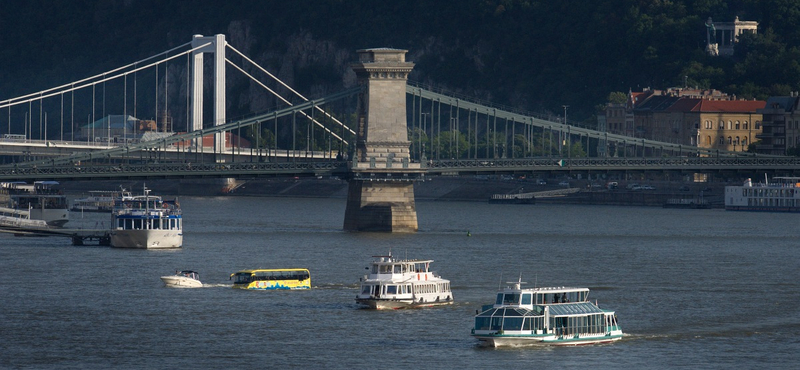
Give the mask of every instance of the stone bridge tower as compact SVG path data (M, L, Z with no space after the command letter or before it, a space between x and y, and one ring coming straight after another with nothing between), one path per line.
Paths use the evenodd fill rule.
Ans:
M423 180L425 171L419 164L410 162L406 104L406 84L408 75L415 64L405 61L406 50L378 48L358 50L359 60L351 66L364 90L359 96L358 119L356 151L351 159L348 195L344 224L344 230L362 231L416 232L418 228L414 195L414 181Z

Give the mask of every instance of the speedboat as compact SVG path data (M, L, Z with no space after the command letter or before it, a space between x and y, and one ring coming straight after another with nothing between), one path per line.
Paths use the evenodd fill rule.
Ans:
M356 297L356 302L368 308L379 309L393 309L427 307L453 304L453 295L450 288L450 281L442 278L430 269L430 265L434 260L404 260L394 259L390 252L388 256L373 256L374 260L369 268L370 272L361 279L360 291Z
M497 294L495 304L485 306L477 313L471 335L479 340L481 345L492 347L526 345L547 345L564 346L608 343L619 340L624 336L620 328L614 311L600 309L596 303L588 301L589 288L543 287L528 289L520 288L523 283L521 279L517 282L508 283L513 285L501 290Z
M202 287L203 285L199 279L199 275L197 272L189 270L181 270L183 271L178 271L173 275L161 276L160 278L164 283L166 287L181 288L193 288Z
M115 201L115 205L112 214L112 226L110 242L112 247L123 248L132 248L155 249L178 248L182 247L182 213L178 200L166 201L159 196L149 195L149 189L144 188L144 195L130 196L124 195Z

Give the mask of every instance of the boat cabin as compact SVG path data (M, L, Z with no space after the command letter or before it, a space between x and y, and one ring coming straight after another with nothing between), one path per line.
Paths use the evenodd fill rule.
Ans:
M552 304L583 302L588 300L589 288L576 288L552 287L550 288L539 288L528 290L519 290L515 289L502 291L498 293L494 307L519 305L524 306Z
M391 256L374 256L377 258L372 264L370 273L374 275L393 274L404 274L409 273L413 274L418 273L428 273L430 264L434 260L407 260L399 261L393 260Z

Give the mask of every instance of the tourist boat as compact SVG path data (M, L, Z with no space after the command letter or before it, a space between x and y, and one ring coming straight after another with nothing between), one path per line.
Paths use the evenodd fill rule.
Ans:
M0 207L0 232L9 232L19 235L34 234L54 228L54 226L49 225L43 220L30 219L30 212L6 207Z
M600 309L596 304L588 301L589 288L546 287L527 289L521 287L523 283L521 279L510 286L499 291L494 305L486 305L476 314L472 335L483 345L492 347L522 345L552 345L563 346L608 343L621 339L623 334L618 324L614 311Z
M69 221L69 213L68 204L66 196L53 187L60 183L53 181L37 181L32 184L28 184L23 182L5 182L1 185L9 194L10 202L7 206L14 209L25 210L29 212L29 219L34 220L44 220L49 226L61 227Z
M125 248L159 249L178 248L182 246L182 215L179 203L175 200L171 201L165 201L159 196L149 195L150 190L145 187L142 195L132 196L123 196L117 199L112 214L112 226L110 242L112 247Z
M380 309L393 309L427 307L453 304L453 296L450 285L450 281L442 278L430 269L430 265L434 260L401 260L393 258L391 253L387 256L373 256L374 260L369 269L370 273L361 278L360 291L356 296L356 302L369 308Z
M89 191L88 197L80 198L74 200L70 211L75 212L112 212L114 207L115 200L124 197L130 197L131 193L122 189L119 191Z
M742 186L725 186L725 209L733 211L757 211L780 212L800 212L800 177L775 177L770 181L765 177L765 183L755 183L755 185L749 177Z
M199 279L199 275L197 272L190 270L181 270L183 271L178 271L173 275L161 276L160 278L164 283L166 287L183 288L195 288L204 286Z
M310 273L308 269L300 268L291 268L289 269L252 269L239 271L230 275L230 278L234 280L233 287L237 289L258 290L288 290L311 289L311 284Z

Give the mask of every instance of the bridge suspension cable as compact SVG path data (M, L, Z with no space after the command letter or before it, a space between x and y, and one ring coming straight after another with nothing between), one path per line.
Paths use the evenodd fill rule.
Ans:
M624 146L631 145L663 151L671 151L681 153L699 154L709 156L754 156L758 154L743 152L735 152L699 147L692 145L679 144L626 136L575 126L548 120L495 107L486 106L472 101L428 90L421 87L409 84L406 91L410 95L420 97L439 104L445 104L473 112L495 117L523 124L527 127L537 127L543 130L558 131L559 135L564 134L568 137L572 135L577 135L581 137L591 138L608 142L615 142ZM422 113L426 115L430 114L432 122L434 114ZM559 140L559 145L563 144Z
M244 119L182 134L174 135L154 140L86 153L43 160L39 160L12 164L0 165L0 168L14 168L44 166L58 166L69 165L79 162L100 159L118 158L122 156L150 149L163 148L173 144L202 137L208 135L232 130L287 116L322 105L338 101L356 95L362 91L363 86L357 86L322 98L311 100L285 108Z
M305 101L308 101L308 99L272 74L264 68L229 44L225 45L239 55L245 60L249 62L264 73L266 74L278 83ZM327 112L317 107L316 109L335 122L342 127L348 130L351 134L355 135L355 131L354 131L348 127L343 123L331 115ZM279 95L269 90L278 97ZM255 80L252 76L251 78Z

